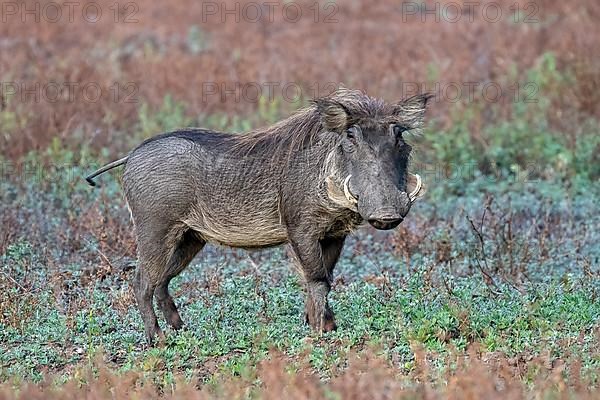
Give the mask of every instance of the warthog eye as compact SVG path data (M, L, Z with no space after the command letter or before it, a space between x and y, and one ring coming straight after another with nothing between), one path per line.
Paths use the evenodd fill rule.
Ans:
M390 130L393 137L395 138L397 146L404 149L407 146L404 140L403 136L404 132L408 131L410 129L409 128L403 125L399 124L391 124L390 126Z
M357 134L358 136L359 128L355 125L351 126L346 130L346 133L349 138L356 138Z
M359 143L362 138L362 131L358 125L353 125L348 127L343 135L343 139L341 142L341 148L347 153L354 153L358 147Z
M405 126L397 124L393 124L391 127L394 135L395 136L398 138L400 138L404 132L405 132L409 129Z
M360 127L356 125L354 125L349 127L346 131L346 136L352 144L356 144L361 133Z

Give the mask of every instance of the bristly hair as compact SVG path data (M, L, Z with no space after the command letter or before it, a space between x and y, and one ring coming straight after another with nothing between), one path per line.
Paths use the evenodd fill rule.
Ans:
M313 143L319 133L327 131L341 133L353 124L364 122L389 123L401 123L411 129L421 128L425 109L425 105L430 95L417 95L395 104L388 104L381 100L369 96L361 91L342 87L327 96L315 99L306 107L299 110L289 117L268 127L255 130L244 134L229 136L231 149L241 156L248 155L256 151L261 152L268 152L274 158L287 157L293 152Z

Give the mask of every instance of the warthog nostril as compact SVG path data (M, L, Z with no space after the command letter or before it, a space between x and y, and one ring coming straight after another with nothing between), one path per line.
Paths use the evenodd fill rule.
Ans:
M396 227L403 221L403 217L399 216L385 216L383 217L369 218L367 222L377 229L384 230L392 229Z

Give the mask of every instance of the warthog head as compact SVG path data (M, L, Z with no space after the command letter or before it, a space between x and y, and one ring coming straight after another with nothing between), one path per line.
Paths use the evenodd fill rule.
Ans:
M351 101L353 97L323 98L316 101L321 115L323 126L330 132L336 132L339 136L338 145L334 150L332 159L336 175L350 206L375 228L385 230L394 228L400 224L409 211L412 203L421 189L420 177L407 173L411 147L405 140L405 134L409 131L422 126L428 95L418 95L392 105L365 96L357 97L362 103L357 105Z

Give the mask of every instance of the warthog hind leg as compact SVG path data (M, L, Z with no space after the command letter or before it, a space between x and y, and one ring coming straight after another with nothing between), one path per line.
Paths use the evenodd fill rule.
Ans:
M140 262L137 268L133 284L133 287L136 299L141 316L144 323L146 338L149 345L153 345L155 336L162 338L162 334L152 305L155 286L152 282L151 278L148 276L146 264L140 259Z
M175 329L180 329L183 325L183 323L173 299L169 292L168 287L171 280L187 267L194 257L205 245L205 241L196 237L193 232L187 231L183 236L169 260L161 281L156 288L154 293L156 297L158 306L161 310L167 323Z
M159 326L153 305L153 299L155 294L164 313L166 308L172 306L176 313L175 306L167 291L168 281L182 269L180 259L183 255L191 253L186 244L180 248L181 241L185 236L185 229L181 226L170 226L162 221L138 217L137 220L142 221L136 228L139 261L133 285L135 295L145 328L146 338L149 345L153 345L156 337L163 338L163 334ZM164 228L156 228L161 222ZM169 313L175 323L176 317Z

